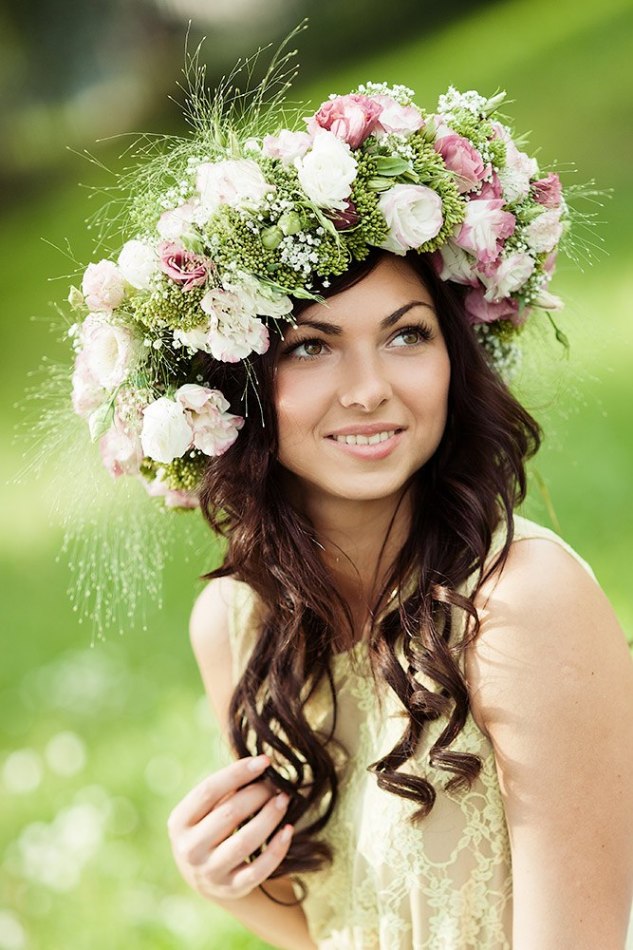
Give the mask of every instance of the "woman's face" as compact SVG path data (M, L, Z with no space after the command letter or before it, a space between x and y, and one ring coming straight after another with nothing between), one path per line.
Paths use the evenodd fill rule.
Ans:
M276 401L280 463L297 478L302 500L313 503L326 496L352 500L374 500L396 496L413 473L429 460L439 445L446 424L450 371L449 358L432 299L423 282L407 261L390 255L383 257L370 273L353 286L329 298L326 305L313 303L298 316L298 326L285 331L276 370Z

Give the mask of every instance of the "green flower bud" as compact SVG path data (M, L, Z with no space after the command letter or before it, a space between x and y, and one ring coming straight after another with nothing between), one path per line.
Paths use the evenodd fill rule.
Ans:
M268 250L274 250L280 243L284 236L284 233L280 227L272 226L261 232L261 241L264 247Z
M379 177L373 177L367 180L367 187L370 191L379 192L385 191L392 187L393 183L389 178Z
M68 296L68 302L73 309L78 309L84 306L85 302L84 297L80 290L74 286L71 286Z
M279 219L278 224L285 236L296 234L302 229L302 222L300 216L294 211L285 212Z

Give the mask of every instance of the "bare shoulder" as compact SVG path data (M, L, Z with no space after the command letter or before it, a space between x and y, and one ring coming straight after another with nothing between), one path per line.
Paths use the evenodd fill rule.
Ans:
M189 622L189 634L192 647L209 702L218 719L220 726L225 734L230 699L233 690L232 673L232 658L230 638L230 613L238 582L229 576L210 580L197 597L194 603Z
M473 717L491 741L512 849L514 905L514 944L517 949L566 945L582 948L622 946L629 918L633 872L633 665L624 634L603 591L579 561L554 539L523 539L513 544L505 568L478 593L482 629L465 657Z
M495 710L504 692L509 696L525 687L533 698L552 689L585 692L588 688L609 695L609 682L616 688L612 699L630 704L633 681L633 666L625 637L609 601L599 585L579 561L560 544L547 538L525 538L513 542L505 566L482 587L476 600L481 620L480 633L468 652L466 670L472 696L474 717L489 731L495 716Z

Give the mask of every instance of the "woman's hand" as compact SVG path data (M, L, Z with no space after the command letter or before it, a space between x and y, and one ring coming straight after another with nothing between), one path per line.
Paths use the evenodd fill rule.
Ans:
M248 864L246 859L263 844L279 823L287 808L288 798L285 794L275 795L263 781L252 782L270 763L266 756L242 758L210 775L196 786L175 806L168 819L167 826L176 863L185 881L206 899L238 899L246 896L269 877L286 855L293 830L291 825L282 827L259 856ZM243 820L253 816L241 829L236 830Z

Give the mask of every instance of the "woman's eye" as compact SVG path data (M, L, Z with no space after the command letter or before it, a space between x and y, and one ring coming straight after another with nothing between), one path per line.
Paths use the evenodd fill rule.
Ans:
M419 327L405 327L394 337L392 342L397 346L404 346L406 347L415 345L430 339L430 332L427 328ZM396 342L399 340L403 341L400 343Z
M316 339L310 339L297 344L293 346L286 352L292 356L301 359L307 359L316 357L321 355L323 351L324 345L323 341Z

